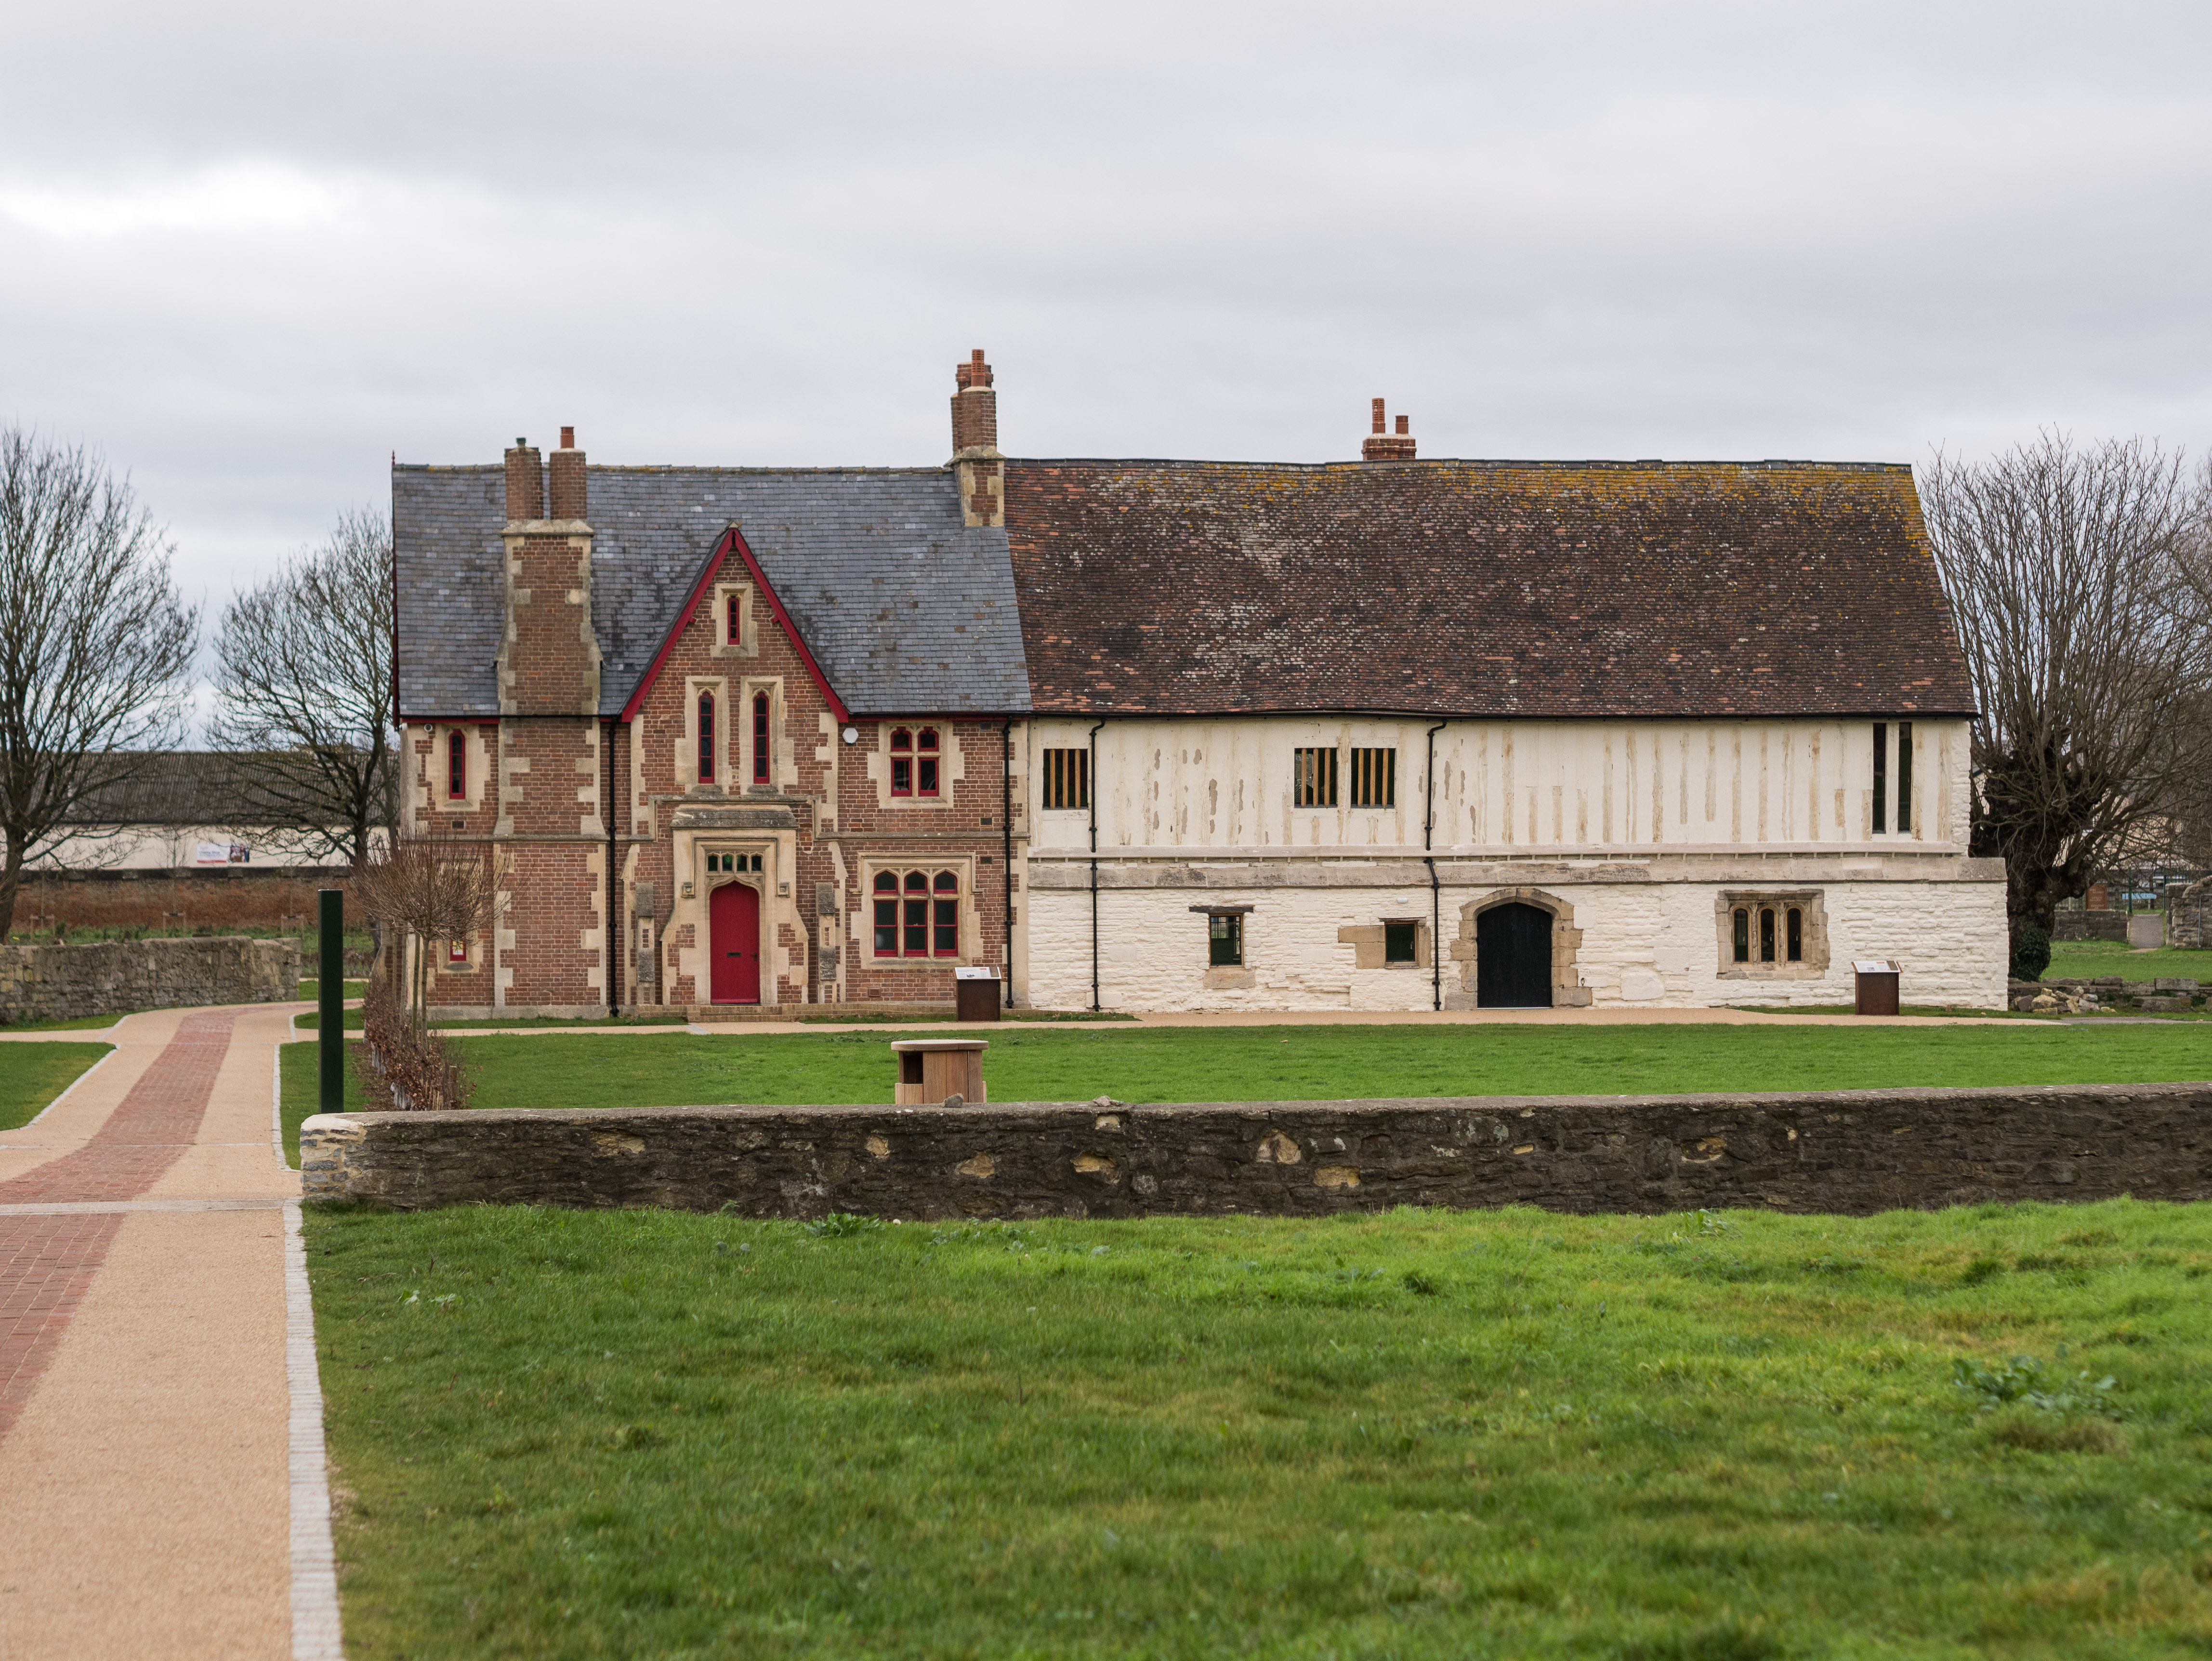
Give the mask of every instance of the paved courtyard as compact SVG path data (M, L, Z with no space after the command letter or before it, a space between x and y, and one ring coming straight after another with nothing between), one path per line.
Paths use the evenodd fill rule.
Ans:
M335 1656L337 1651L318 1398L297 1246L297 1180L271 1145L274 1047L289 1037L289 1008L155 1012L126 1018L108 1035L117 1050L30 1126L0 1135L0 1536L9 1542L0 1575L0 1658Z

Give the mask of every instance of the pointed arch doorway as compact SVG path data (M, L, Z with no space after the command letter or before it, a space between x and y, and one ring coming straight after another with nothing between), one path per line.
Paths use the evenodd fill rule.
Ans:
M726 882L713 890L709 898L710 1000L714 1004L758 1004L761 1001L760 891L743 882Z
M1553 916L1534 905L1510 901L1483 910L1477 917L1477 1005L1483 1007L1548 1008L1553 1006Z

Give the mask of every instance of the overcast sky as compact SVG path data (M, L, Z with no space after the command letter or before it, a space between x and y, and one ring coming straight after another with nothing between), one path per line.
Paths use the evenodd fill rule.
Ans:
M2197 450L2212 441L2212 7L2196 5L161 5L73 3L13 9L0 125L0 417L100 447L173 530L186 588L214 602L324 530L345 505L388 502L388 460L490 462L517 434L550 443L563 423L598 462L935 464L946 457L953 362L983 345L998 371L1002 446L1011 453L1320 459L1356 458L1370 396L1386 395L1430 455L1923 459L1935 442L1978 453L2057 423L2086 437L2142 433Z

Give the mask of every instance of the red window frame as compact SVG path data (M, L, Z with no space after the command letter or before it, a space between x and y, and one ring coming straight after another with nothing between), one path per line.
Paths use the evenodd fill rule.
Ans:
M753 751L752 777L755 783L770 782L770 696L766 691L756 692L753 701Z
M916 796L934 799L939 795L940 742L939 731L934 727L922 727L916 735Z
M697 781L701 784L713 783L715 778L714 742L714 698L713 692L702 692L699 697L697 708L698 727Z
M466 940L456 940L447 942L447 964L465 964L468 960L468 947Z
M913 794L912 733L908 728L898 727L891 732L889 741L890 776L890 794L894 797L910 797Z
M733 646L742 644L742 598L738 593L732 593L726 598L726 643Z
M467 765L465 733L456 727L449 731L447 751L449 800L464 800L467 794Z
M957 871L879 871L872 881L872 940L874 956L879 958L950 958L960 956L959 879Z

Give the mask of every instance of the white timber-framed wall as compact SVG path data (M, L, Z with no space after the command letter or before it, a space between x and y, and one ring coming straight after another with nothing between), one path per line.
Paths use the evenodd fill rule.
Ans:
M1875 717L1634 721L1446 720L1436 733L1432 846L1424 847L1429 732L1437 718L1327 716L1036 718L1027 723L1018 763L1024 812L1015 965L1017 1001L1054 1009L1092 1003L1092 812L1097 819L1097 1002L1107 1009L1412 1009L1474 1007L1475 915L1516 894L1556 917L1557 1005L1839 1004L1852 1001L1854 959L1897 959L1905 1003L1995 1009L2004 1003L2007 935L2001 862L1968 858L1968 721L1960 717L1887 716L1885 830L1874 831ZM1766 897L1806 909L1820 949L1796 964L1734 964L1725 928L1729 909ZM1045 806L1043 753L1092 750L1091 810ZM1395 801L1387 808L1350 806L1351 750L1395 750ZM1309 747L1338 752L1338 806L1303 807L1294 801L1293 752ZM1210 973L1206 911L1245 907L1243 975ZM1379 964L1372 942L1380 924L1421 922L1418 960ZM1911 723L1910 824L1898 831L1900 718ZM1432 916L1443 962L1427 955Z

